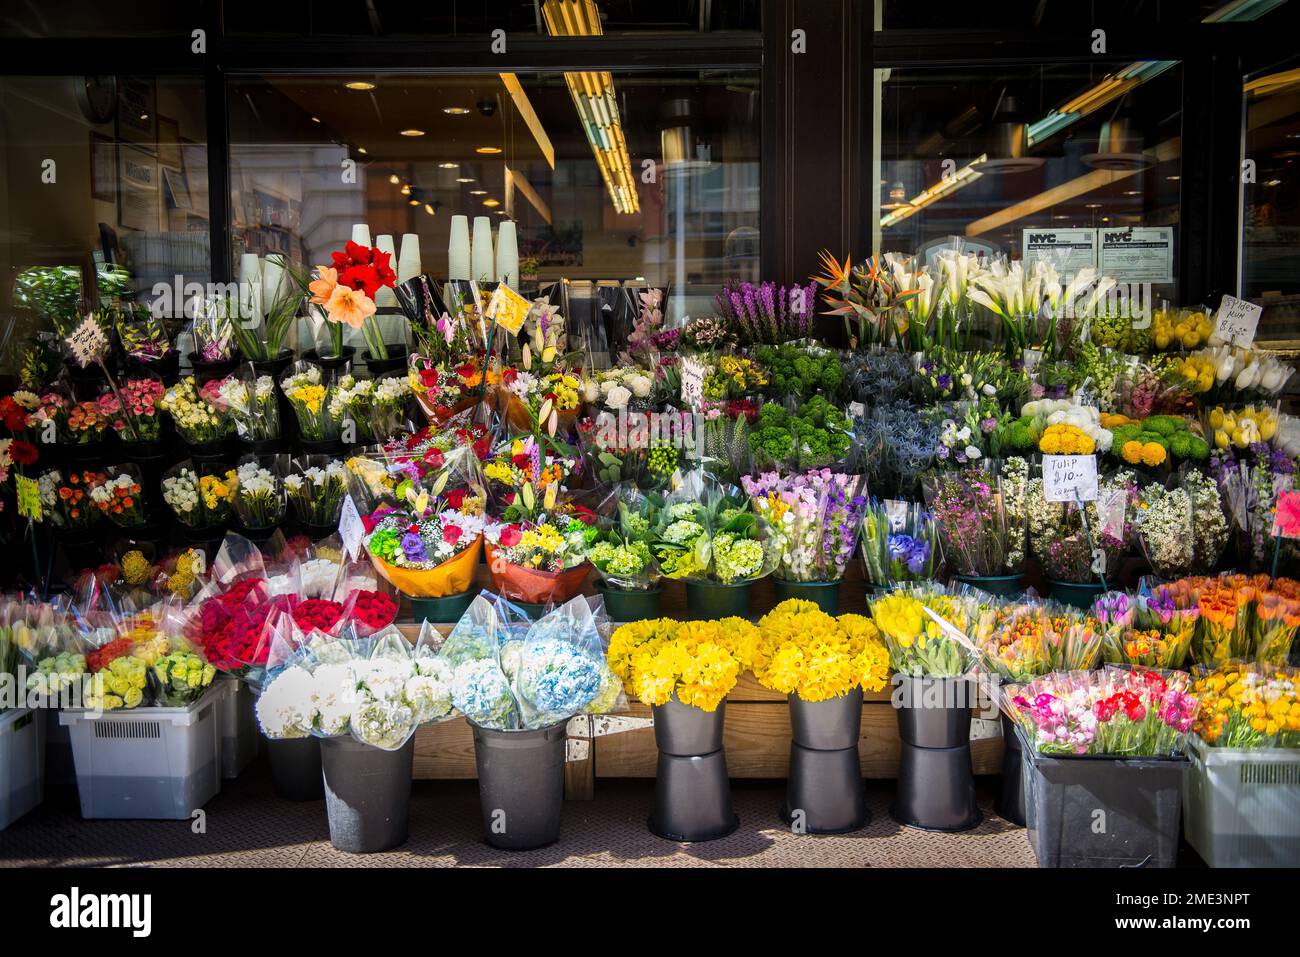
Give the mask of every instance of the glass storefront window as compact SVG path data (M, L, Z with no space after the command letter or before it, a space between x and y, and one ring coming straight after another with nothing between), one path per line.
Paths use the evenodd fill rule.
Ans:
M1176 298L1181 154L1181 65L1167 60L1087 68L1077 66L896 68L875 70L876 116L873 235L874 252L919 253L923 262L948 247L1015 260L1049 257L1066 274L1088 264L1121 281L1150 282L1155 298Z
M1257 336L1262 345L1291 350L1300 348L1300 161L1300 71L1294 62L1247 79L1244 90L1246 98L1242 223L1241 295L1265 306Z
M459 214L516 222L523 291L557 280L628 281L669 288L679 311L690 311L689 295L705 301L726 278L758 278L760 105L758 71L418 76L313 77L263 75L229 80L233 269L243 255L280 253L307 266L324 262L351 237L354 224L367 224L371 238L417 236L421 270L446 279L452 216Z
M0 78L0 247L0 329L5 335L4 372L13 372L21 346L29 335L65 329L86 308L130 302L148 304L155 298L155 284L173 285L178 274L187 282L207 282L211 271L205 107L202 79L144 76L11 76Z
M994 7L957 0L932 0L926 3L916 3L911 0L878 0L880 23L885 29L951 29L1084 31L1084 35L1100 24L1122 24L1128 28L1141 27L1178 26L1203 20L1225 7L1271 8L1281 1L1257 0L1247 4L1225 4L1224 0L1186 0L1172 3L1149 2L1137 4L1131 0L1092 0L1088 3L1048 3L1041 0L1005 0Z

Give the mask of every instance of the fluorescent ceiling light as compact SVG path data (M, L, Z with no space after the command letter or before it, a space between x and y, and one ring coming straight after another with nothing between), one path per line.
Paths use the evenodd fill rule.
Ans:
M639 197L618 109L612 76L608 71L594 72L565 72L565 79L583 128L617 214L632 214L639 211ZM545 0L541 8L551 36L596 36L602 33L598 11L593 0Z
M1233 0L1205 17L1201 22L1206 23L1241 22L1256 19L1282 5L1286 0Z
M555 150L527 95L515 74L511 73L503 73L499 76L515 104L517 113L532 134L543 157L547 162L551 169L555 169Z
M420 137L425 135L425 131L417 128L412 128L408 129L400 130L400 135L408 137Z
M481 146L476 149L476 153L487 155L493 155L501 153L502 151L500 147L490 146Z
M462 115L466 115L471 112L469 108L454 106L444 107L442 111L446 114L459 116Z
M1040 143L1081 119L1117 99L1143 83L1161 74L1177 64L1174 60L1136 61L1115 73L1108 75L1095 85L1028 126L1028 141L1031 146Z
M908 201L907 205L893 211L881 218L880 225L882 229L896 224L936 201L972 183L982 175L976 168L988 158L985 154L924 190Z

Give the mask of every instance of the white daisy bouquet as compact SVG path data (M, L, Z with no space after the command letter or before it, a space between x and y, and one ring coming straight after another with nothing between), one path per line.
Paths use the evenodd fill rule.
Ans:
M276 525L283 519L287 506L284 479L288 464L288 457L284 455L262 457L246 456L240 461L233 478L233 507L242 525L246 528L254 530L268 529Z
M284 481L285 491L299 521L313 526L326 526L337 525L343 500L348 488L348 472L343 463L325 456L314 455L293 460Z

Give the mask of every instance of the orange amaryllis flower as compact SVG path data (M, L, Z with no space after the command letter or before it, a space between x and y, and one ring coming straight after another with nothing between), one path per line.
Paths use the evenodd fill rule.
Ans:
M309 284L309 290L312 294L310 300L313 304L322 305L327 304L337 284L337 270L327 266L318 266L317 270L318 278Z
M354 329L361 328L367 318L375 314L377 305L363 292L336 285L325 305L329 321L347 325Z

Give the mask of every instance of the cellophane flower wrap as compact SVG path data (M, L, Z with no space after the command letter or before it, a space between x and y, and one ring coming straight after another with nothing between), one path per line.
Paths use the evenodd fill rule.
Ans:
M272 528L280 523L287 511L287 500L285 488L285 478L289 468L289 456L283 454L271 456L246 456L241 458L233 478L233 509L244 528L256 530Z
M213 399L215 405L231 417L240 438L250 442L263 442L279 439L282 434L278 388L274 378L268 375L259 375L251 364L246 364L235 374L218 381Z
M162 707L185 707L199 699L212 683L217 669L206 660L202 654L196 651L175 650L159 657L154 663L150 672L155 698Z
M105 473L91 469L68 468L47 470L38 479L38 491L41 501L42 511L56 528L67 530L87 529L93 527L103 514L92 499L92 491L106 480Z
M137 529L143 527L147 522L146 505L143 493L143 481L137 467L133 465L124 465L110 468L103 482L90 489L90 500L113 525L125 529Z
M977 637L983 660L992 667L1003 681L1022 683L1054 671L1091 670L1101 660L1103 631L1091 614L1050 601L1024 600L1004 603L990 602L981 604Z
M366 431L377 441L385 441L411 432L409 411L412 395L410 383L406 378L387 376L374 381L374 386L369 405L365 412Z
M119 311L115 317L115 326L124 354L142 364L155 363L172 354L175 350L161 320L154 317L147 308Z
M1164 669L1180 668L1187 658L1199 619L1199 606L1179 607L1174 594L1167 586L1157 585L1153 592L1130 595L1120 592L1107 592L1095 601L1093 611L1104 633L1103 657L1106 662Z
M438 655L452 675L450 695L454 710L476 726L496 730L508 730L517 728L521 719L519 705L509 678L502 667L501 647L506 641L522 639L522 634L507 633L503 622L497 616L497 597L485 592L475 598L438 649Z
M195 353L199 361L213 363L229 360L236 355L236 343L233 323L242 319L239 315L239 305L236 301L222 297L211 296L204 299L190 329L195 348Z
M604 714L616 709L622 697L623 684L608 665L602 631L607 633L608 623L602 604L597 598L594 610L588 598L578 595L527 625L520 640L520 623L508 620L518 614L508 603L498 603L497 614L508 621L502 634L508 636L500 650L500 663L512 686L518 705L519 730L530 730L549 726L579 714Z
M893 500L878 501L873 499L864 509L861 536L864 577L868 583L876 588L889 588L899 583L935 580L940 566L938 529L932 515L919 504Z
M1021 727L1030 744L1040 754L1058 756L1169 757L1178 755L1198 713L1198 703L1189 673L1147 669L1134 670L1110 667L1100 672L1055 672L1022 685L1008 685L1002 689L1001 707Z
M654 550L664 575L669 578L732 585L753 581L771 574L780 562L782 554L781 539L764 519L753 512L749 498L740 487L719 485L708 479L702 471L697 470L688 474L681 488L667 497L654 537Z
M1164 579L1174 579L1214 566L1227 541L1228 529L1216 483L1195 469L1182 471L1173 487L1168 488L1158 483L1149 484L1139 493L1133 521L1137 541L1155 573Z
M198 446L209 445L226 439L234 431L234 422L219 395L219 384L216 379L199 387L193 377L183 377L159 400L159 406L170 415L177 432L185 443Z
M1016 574L1021 571L1026 547L1027 533L1024 514L1007 507L1007 495L999 475L986 466L973 466L958 470L927 473L920 478L926 503L938 531L946 564L951 573L968 577L994 577Z
M280 380L281 389L296 416L301 436L309 441L326 441L338 439L341 434L343 418L342 410L333 401L339 389L338 375L350 375L346 370L338 374L324 371L319 365L298 360Z
M891 666L896 673L908 676L937 677L958 677L968 672L974 657L974 646L970 636L977 628L978 616L973 598L946 592L942 585L900 587L870 600L873 621L889 649Z
M415 457L401 450L384 453L364 466L352 461L354 499L364 500L369 494L371 510L363 519L367 532L364 543L376 571L402 593L419 598L445 597L467 591L471 586L486 524L484 513L485 497L479 459L472 443L447 446L431 445L427 451Z
M282 479L286 495L295 515L300 522L318 526L337 526L343 501L348 491L350 473L341 461L322 455L309 455L295 458L289 463L289 473Z
M1099 574L1108 574L1115 569L1130 543L1133 533L1132 522L1138 491L1133 472L1122 470L1099 480L1097 500L1084 503L1082 510L1076 502L1046 502L1042 477L1030 478L1026 484L1025 499L1030 545L1048 578L1071 583L1093 583L1099 581ZM1094 547L1104 555L1103 572L1095 571Z
M742 486L751 498L753 511L767 522L780 538L781 556L773 575L784 580L829 582L842 579L848 563L855 553L867 501L863 493L864 477L820 469L785 477L773 472L764 472L755 477L741 477Z
M890 673L889 654L874 623L863 616L851 614L834 617L821 610L814 602L788 598L758 621L762 649L752 666L757 680L765 687L813 703L841 697L858 688L871 693L885 689Z
M188 528L211 528L226 522L232 513L234 490L232 473L215 471L207 466L199 466L188 459L170 468L164 475L161 486L163 501L180 524Z
M562 603L576 595L585 581L589 568L588 557L590 548L599 532L590 513L577 513L564 509L553 513L543 512L535 520L507 523L488 522L484 530L489 569L496 591L511 600L535 604Z
M745 619L732 617L713 621L680 622L672 619L649 619L622 625L612 634L608 651L608 663L630 693L647 706L663 705L675 699L685 705L712 713L726 697L744 671L765 666L762 637L759 628Z
M598 533L590 546L588 557L607 587L627 591L647 591L657 586L661 577L661 571L652 549L652 534L663 505L663 497L656 493L644 494L632 483L619 483L609 490L608 495L594 508L598 516Z
M126 442L151 442L160 439L162 423L161 402L166 390L160 378L136 374L124 380L116 390L111 389L102 393L97 401L100 411L115 432Z
M1218 665L1238 658L1280 665L1287 664L1300 620L1300 583L1288 578L1271 578L1261 574L1256 576L1232 575L1180 579L1165 586L1179 608L1200 609L1191 647L1191 658L1200 665Z
M1193 668L1193 691L1200 703L1192 729L1208 746L1239 749L1282 748L1300 748L1300 672L1292 667L1230 660L1217 666Z

